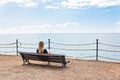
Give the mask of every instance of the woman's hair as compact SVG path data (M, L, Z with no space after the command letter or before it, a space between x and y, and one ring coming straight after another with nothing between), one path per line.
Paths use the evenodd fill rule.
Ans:
M43 53L44 49L44 42L42 41L40 41L39 44L38 52L41 53Z

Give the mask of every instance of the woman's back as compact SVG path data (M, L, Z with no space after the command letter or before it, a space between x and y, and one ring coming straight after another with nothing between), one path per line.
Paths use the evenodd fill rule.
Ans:
M43 51L44 54L48 54L48 52L45 48ZM37 49L36 52L39 53L41 52Z

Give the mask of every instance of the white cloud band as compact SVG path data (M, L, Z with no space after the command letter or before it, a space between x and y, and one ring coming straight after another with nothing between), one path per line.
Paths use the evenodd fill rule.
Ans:
M49 8L50 9L57 9L61 7L68 8L73 8L71 9L76 8L78 8L76 9L81 8L92 7L90 6L95 7L101 7L99 8L105 7L116 6L120 6L120 0L62 0L56 3L58 4L56 6L55 0L0 0L0 4L12 3L16 3L21 6L31 7L35 7L39 5L40 3L44 3L45 4L47 9ZM48 6L47 2L48 3L52 4Z
M115 23L116 26L120 26L120 21L116 22Z
M102 7L116 6L120 5L120 0L68 0L64 1L60 4L68 8L83 8L89 6Z
M49 24L39 25L25 26L21 26L10 28L1 29L0 32L0 34L14 34L29 33L67 33L71 32L72 29L70 29L74 26L75 27L79 25L79 23L74 23L76 22L71 23L67 22L68 23L58 24Z

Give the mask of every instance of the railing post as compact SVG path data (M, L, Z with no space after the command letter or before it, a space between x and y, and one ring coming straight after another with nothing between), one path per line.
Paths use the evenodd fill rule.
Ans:
M98 61L98 39L96 39L96 61Z
M50 39L48 39L48 48L50 51Z
M16 55L18 55L18 39L16 39Z

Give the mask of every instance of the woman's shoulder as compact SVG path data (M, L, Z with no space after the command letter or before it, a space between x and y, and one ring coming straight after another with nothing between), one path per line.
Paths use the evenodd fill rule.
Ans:
M43 49L46 50L48 49Z
M38 49L36 49L36 52L39 53Z
M45 50L44 48L44 53L48 53L46 48Z
M44 51L47 51L47 49L44 49Z

